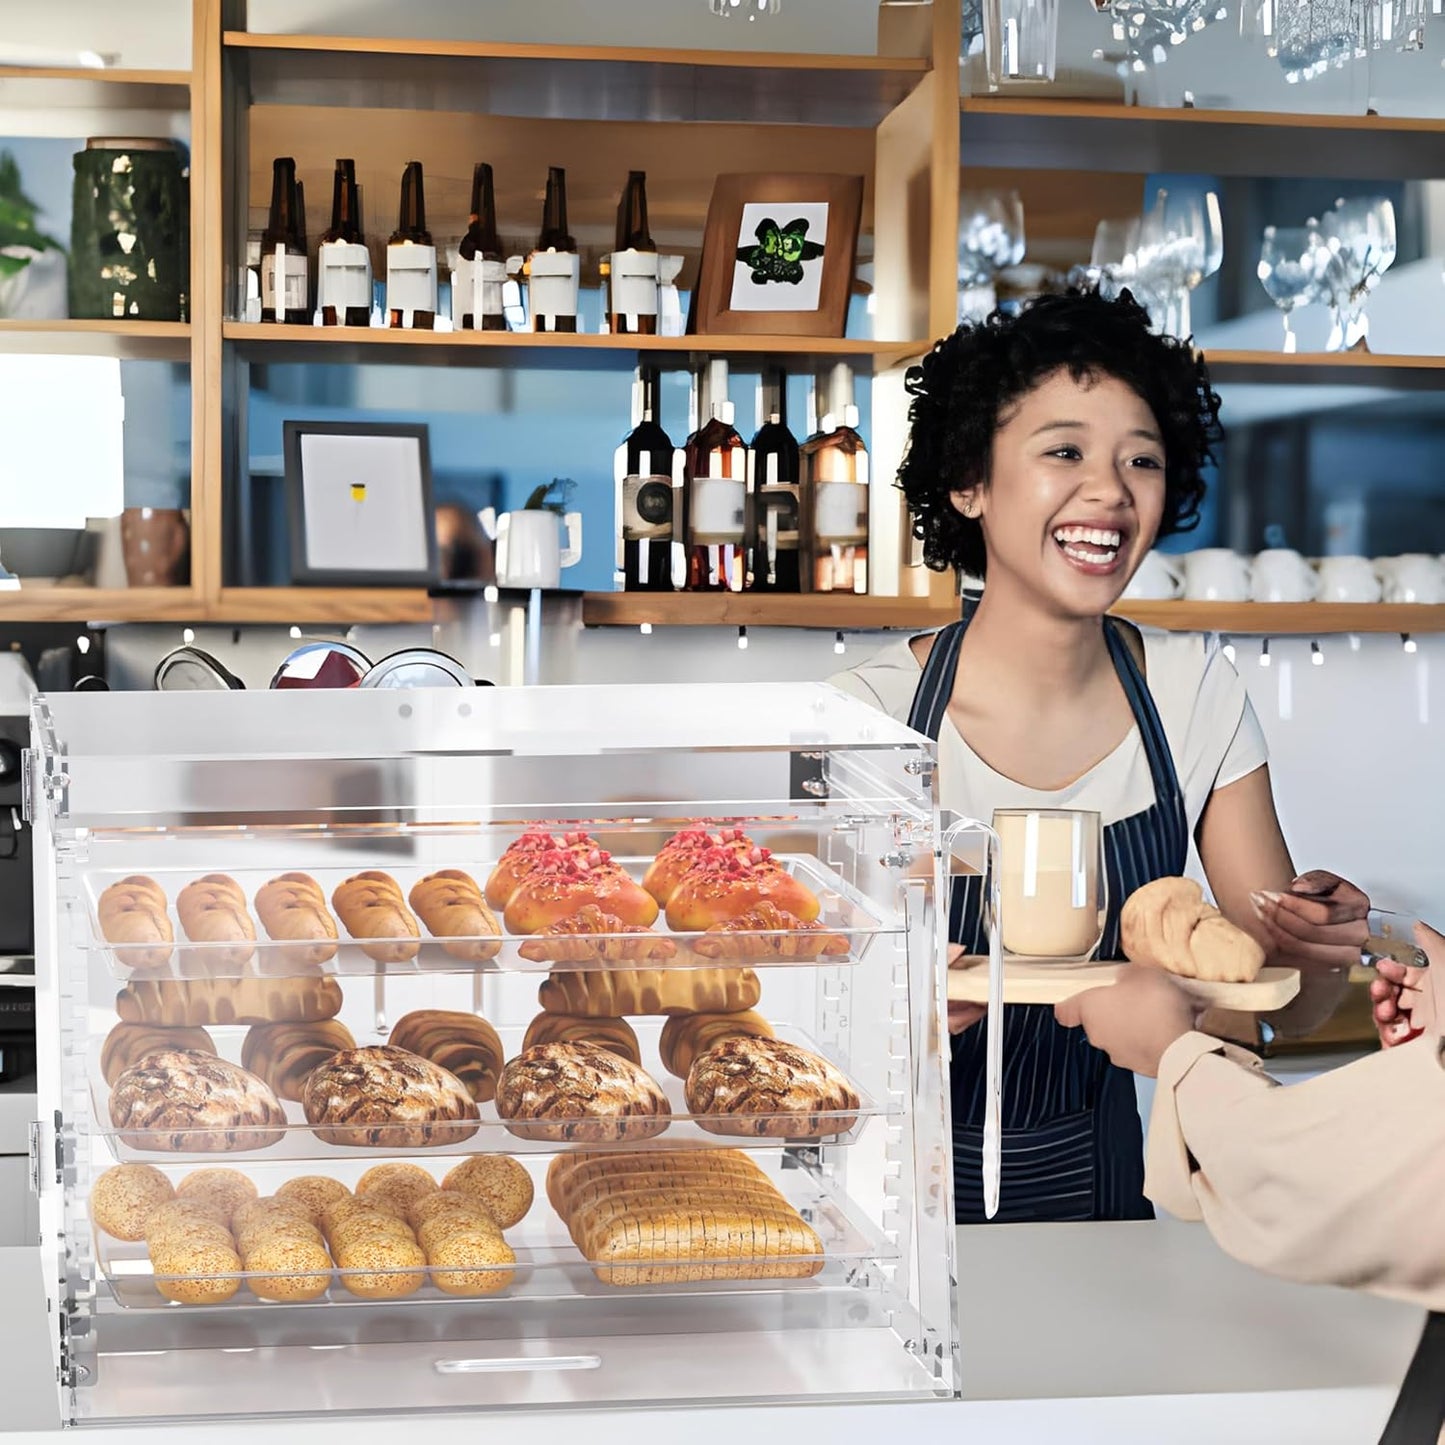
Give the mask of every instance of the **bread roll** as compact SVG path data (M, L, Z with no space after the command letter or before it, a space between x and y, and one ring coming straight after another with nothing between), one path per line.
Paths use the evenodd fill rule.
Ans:
M319 1225L325 1209L339 1200L350 1197L351 1191L338 1181L323 1176L309 1175L294 1177L280 1185L275 1192L277 1199L304 1211L313 1222Z
M251 1274L246 1282L250 1291L260 1299L288 1302L301 1302L319 1298L330 1286L332 1277L330 1256L319 1238L298 1237L281 1232L263 1233L257 1236L243 1254L244 1267Z
M232 1215L230 1227L243 1258L253 1240L267 1234L290 1233L302 1237L322 1238L308 1210L299 1203L273 1196L264 1196L241 1202Z
M211 1037L204 1029L197 1027L166 1028L149 1024L117 1023L107 1034L101 1053L101 1070L107 1084L113 1085L119 1075L151 1052L176 1048L215 1054L216 1048Z
M139 1241L145 1238L146 1222L156 1209L174 1198L174 1189L169 1179L153 1166L133 1163L115 1166L106 1170L97 1179L90 1194L90 1214L96 1225L114 1238L126 1241Z
M806 922L783 910L770 900L765 900L737 917L713 925L692 944L693 952L702 957L766 962L799 960L806 961L823 956L838 957L849 953L849 944L845 937L830 932L819 922Z
M1169 877L1158 879L1135 891L1124 903L1120 916L1121 944L1130 960L1157 965L1180 976L1218 982L1249 983L1256 978L1265 960L1265 951L1258 941L1228 921L1218 909L1204 901L1202 887L1192 879Z
M823 1057L781 1040L734 1035L696 1058L686 1080L686 1100L700 1127L712 1133L785 1138L820 1138L841 1133L853 1126L860 1100L844 1076Z
M355 1191L358 1198L380 1195L400 1208L405 1216L415 1200L438 1191L437 1180L421 1166L403 1162L396 1162L375 1166L365 1171L356 1184Z
M341 1270L340 1279L343 1286L357 1296L368 1299L387 1299L400 1298L415 1292L425 1280L426 1255L416 1241L384 1235L376 1235L350 1242L340 1249L336 1262Z
M659 1052L664 1068L679 1078L686 1079L696 1057L729 1037L744 1036L759 1038L773 1038L775 1033L767 1020L752 1010L732 1014L702 1013L673 1015L664 1023L659 1043Z
M547 1044L528 1049L507 1064L497 1085L496 1108L510 1132L522 1138L575 1142L619 1142L653 1137L667 1128L670 1116L667 1100L651 1077L622 1057L590 1044Z
M156 969L165 967L171 962L174 933L167 911L168 901L164 892L154 880L134 874L105 889L97 903L97 917L103 939L112 944L140 945L113 949L117 962L136 969Z
M570 916L558 920L541 929L519 948L520 955L529 961L568 963L632 963L669 960L676 956L677 946L672 940L645 927L628 924L615 915L606 913L589 903Z
M235 1024L259 1024L291 1020L317 1020L333 1018L342 1009L342 988L333 978L313 977L276 978L243 977L200 980L132 980L117 995L116 1010L122 1021L171 1027Z
M233 1245L218 1241L200 1242L166 1240L149 1247L156 1288L162 1296L176 1302L194 1304L217 1304L234 1296L239 1289L242 1260Z
M432 1221L447 1217L457 1218L472 1226L500 1230L496 1221L480 1198L459 1190L436 1189L419 1197L407 1208L407 1222L417 1234Z
M393 1027L389 1041L391 1045L428 1059L460 1080L477 1102L488 1102L494 1097L497 1079L504 1061L502 1043L495 1029L483 1019L471 1013L427 1009L414 1011L403 1016Z
M480 1154L461 1161L443 1179L443 1191L460 1193L478 1200L501 1229L512 1228L525 1217L533 1204L534 1188L530 1174L516 1159L506 1155Z
M368 871L349 878L337 886L332 896L332 906L349 933L362 942L362 951L375 962L400 963L415 959L419 951L420 928L394 879L383 873Z
M289 945L277 951L281 957L291 963L306 966L319 966L335 957L338 932L320 885L305 873L285 873L271 880L258 890L255 901L256 913L269 938Z
M529 1025L524 1038L524 1050L540 1044L585 1042L608 1049L635 1064L641 1066L641 1050L636 1034L623 1018L587 1017L543 1012L536 1016Z
M431 1280L442 1292L458 1296L473 1297L498 1293L513 1282L516 1254L500 1235L481 1229L455 1231L425 1250Z
M496 916L484 901L479 887L470 876L457 870L446 870L425 876L412 889L409 896L410 906L432 934L443 940L443 950L452 956L469 962L485 962L497 956L501 946L501 926Z
M232 1224L235 1212L240 1206L257 1198L258 1191L251 1179L239 1171L226 1168L210 1168L190 1172L176 1186L176 1196L183 1200L211 1205L222 1214L228 1227Z
M742 829L728 828L711 831L705 827L695 827L678 832L661 848L643 878L642 885L662 907L666 906L677 886L708 851L714 848L724 848L745 856L751 853L756 846Z
M348 1050L333 1056L307 1076L302 1102L306 1117L322 1142L343 1146L398 1149L460 1145L475 1133L479 1124L478 1108L461 1082L454 1076L425 1059L392 1045Z
M546 831L529 831L510 844L489 877L484 892L484 901L493 910L504 910L512 895L530 871L540 856L560 849L573 852L585 857L598 848L596 842L584 832L573 832L558 836Z
M541 854L508 900L503 918L508 931L515 934L534 934L590 905L628 925L650 927L660 914L656 901L602 850L594 850L582 856L564 849Z
M242 1044L242 1066L267 1082L280 1098L301 1102L305 1081L310 1072L336 1053L357 1047L349 1028L336 1019L251 1025Z
M755 971L740 968L663 970L614 969L580 972L555 972L539 986L538 999L546 1012L589 1017L616 1017L700 1012L739 1013L754 1008L761 996L761 983Z
M193 943L219 945L194 951L190 956L193 963L199 963L201 976L242 968L254 955L255 928L248 911L244 892L234 880L225 875L212 874L188 884L178 895L176 906L185 936Z
M102 894L98 903L98 912L102 915L116 908L141 903L155 911L165 913L169 906L169 899L164 889L153 879L145 875L131 875L110 886Z
M253 1150L267 1147L282 1139L286 1116L270 1088L261 1080L225 1060L198 1051L170 1050L153 1053L118 1077L109 1097L109 1116L122 1142L137 1149L191 1153Z
M679 883L667 903L667 923L677 932L701 932L740 916L768 901L804 923L816 920L821 908L817 897L774 859L768 849L756 848L744 857L726 847L709 849Z
M144 1224L144 1237L148 1245L174 1239L205 1239L230 1242L230 1231L224 1220L224 1212L220 1206L208 1201L172 1199L153 1209L146 1218Z

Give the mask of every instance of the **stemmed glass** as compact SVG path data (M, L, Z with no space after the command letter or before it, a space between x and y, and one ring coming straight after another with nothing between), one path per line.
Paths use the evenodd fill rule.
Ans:
M1137 268L1146 292L1152 292L1161 303L1155 320L1160 332L1187 340L1192 330L1190 295L1202 280L1218 271L1223 255L1222 219L1216 193L1173 193L1160 189L1154 204L1140 221L1137 251Z
M1326 349L1330 351L1353 350L1368 351L1368 320L1364 312L1368 297L1395 259L1397 251L1395 212L1389 198L1363 198L1339 201L1323 218L1320 229L1331 258L1324 277L1325 292L1335 320Z
M1283 314L1284 352L1292 354L1297 351L1297 338L1291 326L1291 315L1298 308L1324 299L1325 274L1331 263L1331 253L1314 220L1301 227L1265 227L1256 274L1265 291Z
M996 303L994 280L999 271L1019 263L1025 254L1025 239L1023 205L1017 191L963 191L960 196L960 217L958 251L959 322L978 322L987 317Z

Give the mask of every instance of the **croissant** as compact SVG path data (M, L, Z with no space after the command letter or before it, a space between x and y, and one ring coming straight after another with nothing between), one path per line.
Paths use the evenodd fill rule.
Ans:
M335 955L338 932L320 885L307 874L287 873L269 881L258 890L255 899L256 912L268 936L277 941L294 942L299 946L280 950L283 958L301 965L317 965L330 961Z
M775 860L767 849L756 848L743 858L729 848L715 848L708 850L676 887L667 906L667 924L678 932L699 932L741 916L767 900L805 924L814 921L821 910L818 898Z
M168 1028L150 1024L120 1022L113 1026L105 1038L101 1053L101 1071L107 1083L113 1085L118 1075L138 1063L150 1053L160 1050L181 1049L213 1054L217 1052L211 1036L201 1027L182 1027Z
M443 948L450 956L473 962L484 962L499 954L501 928L496 916L484 901L480 890L472 878L459 870L446 870L423 878L412 889L409 896L410 906L434 936L444 939L466 939L462 942L444 941ZM495 941L477 941L489 937Z
M425 1058L457 1078L476 1102L487 1102L494 1097L498 1077L505 1061L504 1049L499 1036L491 1024L474 1014L424 1008L408 1013L395 1023L388 1040L390 1045Z
M523 1052L537 1045L552 1043L589 1043L616 1053L637 1065L641 1066L641 1052L637 1036L629 1024L622 1018L583 1017L543 1012L536 1016L528 1027L523 1042Z
M504 910L511 897L541 855L560 849L579 853L584 857L598 846L585 832L569 832L559 839L547 831L534 831L523 834L507 848L489 878L485 888L484 901L495 910Z
M676 887L707 851L715 847L723 847L742 854L750 853L755 845L742 829L732 828L713 833L704 827L696 827L677 832L660 850L644 876L641 884L664 908Z
M676 956L677 948L673 941L644 927L628 924L590 903L570 916L559 920L542 929L519 949L522 958L537 962L580 963L590 962L627 963L668 960Z
M762 1016L751 1010L738 1013L699 1013L675 1015L668 1018L662 1030L659 1042L659 1054L664 1067L677 1077L686 1079L695 1059L726 1039L735 1036L774 1038L773 1028Z
M758 974L747 968L677 969L617 969L554 973L539 986L538 1004L549 1013L608 1018L700 1012L737 1013L754 1008L762 994Z
M420 929L415 918L408 908L395 881L386 874L371 872L357 875L340 883L332 895L332 907L352 936L359 940L387 940L373 943L362 942L363 953L378 963L401 963L416 959L419 948Z
M627 925L650 927L660 912L655 900L603 851L594 849L585 858L565 850L554 850L539 857L531 871L507 902L504 918L507 931L519 934L533 934L591 904Z
M849 950L848 939L828 932L819 922L803 922L766 899L746 913L722 923L715 924L693 943L693 951L703 957L754 961L811 960L824 956L846 955Z
M1122 947L1130 960L1154 964L1180 976L1212 981L1245 983L1253 981L1265 961L1264 949L1254 938L1225 919L1220 911L1204 901L1200 884L1187 878L1169 877L1155 880L1134 892L1123 904L1120 921Z
M221 875L212 875L186 886L177 897L177 912L187 938L194 943L235 943L237 947L202 950L200 960L205 972L217 972L244 966L254 955L255 928L246 907L244 893L234 881Z
M280 1098L299 1102L303 1099L305 1082L311 1072L336 1053L356 1048L356 1041L347 1027L337 1019L252 1025L242 1044L241 1066L265 1081Z

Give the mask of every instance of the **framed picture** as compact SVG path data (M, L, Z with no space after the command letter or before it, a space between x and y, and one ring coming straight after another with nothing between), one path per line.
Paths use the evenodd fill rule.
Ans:
M430 586L437 571L427 427L423 425L307 422L289 421L284 424L285 475L289 503L292 576L296 584L342 586Z
M843 337L854 272L864 186L863 177L831 174L755 175L730 173L717 176L708 214L691 330L699 333L760 334Z

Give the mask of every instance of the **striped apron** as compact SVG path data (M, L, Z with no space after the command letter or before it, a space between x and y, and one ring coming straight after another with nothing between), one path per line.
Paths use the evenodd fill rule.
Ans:
M1089 1044L1082 1030L1061 1027L1049 1006L1012 1006L1004 1011L1001 1200L996 1222L1152 1219L1153 1209L1143 1195L1143 1142L1133 1077ZM1108 914L1097 957L1118 960L1120 904L1137 888L1160 877L1182 875L1187 862L1188 826L1182 793L1164 730L1142 674L1117 626L1105 620L1106 643L1141 735L1156 798L1150 808L1105 827L1103 839L1108 887ZM954 1190L958 1223L984 1223L982 1179L985 1078L985 1029L976 1026L953 1038L951 1074ZM946 716L964 633L977 604L967 597L961 620L940 631L923 670L909 719L910 727L937 740ZM981 878L956 878L950 902L949 938L970 953L988 952L980 915Z

